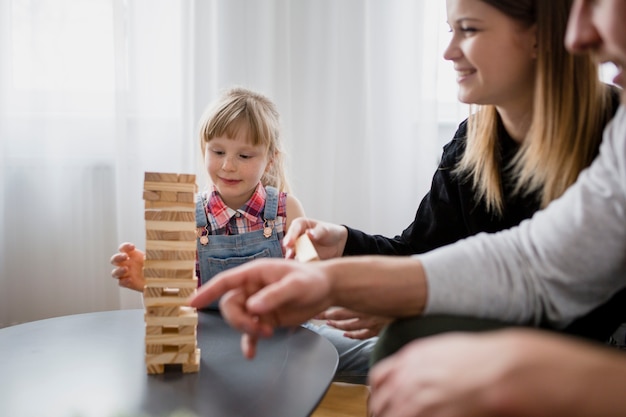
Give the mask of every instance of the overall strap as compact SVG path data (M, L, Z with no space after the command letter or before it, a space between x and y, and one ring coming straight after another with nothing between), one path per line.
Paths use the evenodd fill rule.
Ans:
M279 192L275 187L271 186L265 186L266 194L267 194L266 199L264 211L264 220L275 220L277 215L278 209Z
M208 223L206 215L204 200L202 196L202 193L198 193L196 197L196 211L195 215L196 219L196 227L203 229L207 227Z

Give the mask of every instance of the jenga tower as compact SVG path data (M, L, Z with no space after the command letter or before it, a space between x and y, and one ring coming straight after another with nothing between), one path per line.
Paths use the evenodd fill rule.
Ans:
M200 350L197 346L197 333L198 315L196 309L186 306L186 299L197 290L197 280L195 268L196 250L195 194L197 190L195 175L145 172L145 176L143 197L145 201L146 241L146 257L144 268L145 285L143 295L146 329L145 341L146 345L146 365L148 374L160 374L174 365L184 372L199 372Z

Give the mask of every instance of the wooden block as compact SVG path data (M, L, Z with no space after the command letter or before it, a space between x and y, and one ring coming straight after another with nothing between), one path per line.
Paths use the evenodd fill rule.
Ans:
M143 194L143 199L147 201L159 201L161 198L161 196L159 192L149 191L144 191Z
M144 190L147 191L172 192L177 192L190 193L195 194L197 191L197 187L195 183L164 182L144 181Z
M195 202L174 202L160 201L156 200L154 201L145 199L145 209L155 210L162 209L166 209L170 211L176 211L191 212L195 213ZM150 191L146 191L143 193L153 193L160 197L160 194Z
M196 244L195 240L188 241L170 240L146 240L146 251L172 251L189 252L193 252L195 257L196 249Z
M195 211L178 211L154 210L146 209L145 212L144 219L147 220L160 221L191 222L195 224Z
M306 233L298 238L295 245L295 259L302 262L306 262L315 261L320 259L310 239Z
M176 197L177 199L176 201L180 203L193 203L195 200L195 193L183 192L178 192Z
M184 221L186 222L178 221L155 221L147 220L146 223L146 230L174 231L194 231L195 234L195 222Z
M156 246L152 247L152 249L170 249L177 250L196 247L196 236L197 238L195 224L193 230L146 230L146 248L154 242L159 241L159 243L154 243ZM182 248L174 244L171 246L164 247L165 242L162 241L172 242L181 241Z
M192 279L183 279L161 278L154 278L146 279L145 287L150 288L180 288L197 289L198 285L198 281L195 277Z
M149 287L145 286L143 292L144 298L167 297L189 298L196 290L196 288L185 288L163 287Z
M145 359L146 361L146 365L161 364L182 364L190 362L195 355L195 352L190 353L188 352L166 351L161 353L155 354L147 354Z
M198 321L198 317L197 312L191 312L190 314L177 316L154 316L146 314L144 317L146 325L163 326L171 326L175 325L186 326L190 326L197 325Z
M195 259L187 260L154 260L146 259L144 263L144 268L147 269L175 270L195 270L195 266L196 264Z
M147 373L150 374L163 374L165 370L165 366L162 364L155 364L157 365L152 364L151 365L147 365Z
M160 197L159 199L160 201L171 202L177 202L177 192L169 191L158 191Z
M186 306L188 303L186 297L180 297L176 296L166 297L167 296L159 297L148 297L144 296L144 306L148 307L157 306L161 306L165 307L170 306Z
M146 279L151 278L164 278L187 279L193 279L195 276L195 270L183 269L179 270L167 269L158 269L144 268L144 276Z
M176 317L181 318L193 314L197 315L196 309L188 306L152 306L145 309L145 316L150 317Z
M150 249L146 248L146 252L145 257L146 260L190 260L194 261L195 266L196 250L158 250Z
M196 178L195 174L179 174L178 177L178 182L185 183L195 183L196 179Z
M146 345L171 345L196 344L196 335L194 331L194 334L186 335L169 334L155 335L145 335L145 341Z
M196 349L195 355L191 359L188 363L182 365L182 369L183 373L190 373L199 372L200 365L200 361L201 353L200 349Z
M164 325L166 326L158 325L146 325L146 335L170 335L174 334L179 335L190 335L195 334L196 329L196 325L181 326L177 325Z
M178 182L179 174L175 173L171 173L149 172L145 172L144 177L144 182ZM194 182L195 180L195 174L194 177Z

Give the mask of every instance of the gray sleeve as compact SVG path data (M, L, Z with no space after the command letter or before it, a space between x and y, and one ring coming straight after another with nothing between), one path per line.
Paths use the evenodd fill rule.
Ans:
M519 323L550 323L557 327L562 327L606 301L615 293L626 286L626 111L621 106L616 116L605 132L599 156L590 167L581 174L578 180L562 197L515 228L491 235L481 234L422 255L416 255L423 263L427 278L428 296L425 314L453 314L495 319Z

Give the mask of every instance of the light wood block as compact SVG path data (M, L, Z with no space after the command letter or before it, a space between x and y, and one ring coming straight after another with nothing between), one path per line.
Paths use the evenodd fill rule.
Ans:
M198 285L198 281L195 277L192 279L182 279L160 278L151 278L146 280L145 287L150 288L178 288L197 289Z
M188 231L184 232L178 231L174 232L162 231L147 231L147 235L146 246L146 250L162 250L185 251L196 251L197 247L195 240L196 238L196 232L195 231Z
M198 316L196 312L191 313L186 315L174 316L151 316L146 314L144 317L147 326L172 326L176 325L183 326L190 326L197 325L198 321Z
M144 304L146 307L161 306L183 306L187 305L187 298L185 297L172 296L172 297L163 296L159 297L144 297Z
M146 209L144 219L154 221L164 221L187 222L191 222L195 224L195 211L171 211L162 209L156 210Z
M181 352L167 351L162 353L152 354L147 354L145 360L147 365L158 364L181 364L190 362L195 355L195 352L190 353L188 352Z
M147 269L176 270L185 270L190 269L195 272L195 266L196 264L195 259L187 260L156 260L146 259L144 263L144 268Z
M172 325L146 325L146 335L170 335L174 334L181 335L191 335L195 334L196 330L196 324L186 326Z
M144 182L171 182L175 183L179 182L179 174L175 173L150 172L149 172L145 172L144 177ZM195 177L194 180L195 182Z
M196 227L195 222L184 221L156 221L146 220L146 230L176 231L195 231Z
M168 269L158 269L144 268L144 276L146 279L151 278L165 278L188 279L193 279L195 276L195 270L183 269L178 270Z
M196 292L196 288L187 288L165 287L152 287L152 288L145 286L143 292L144 298L155 298L159 297L164 298L175 297L187 299Z
M191 307L179 306L167 306L169 307L161 306L153 306L149 307L145 307L145 316L156 317L178 317L184 314L183 312L185 308L189 308Z
M191 358L189 362L182 365L182 369L183 373L190 373L199 372L200 364L200 360L201 354L200 349L196 349L195 357Z
M163 182L146 181L144 184L144 191L176 192L180 192L196 194L197 188L196 183L189 183L167 182Z
M195 193L182 192L178 192L176 197L177 199L176 201L180 203L191 203L195 201Z
M306 262L315 261L320 259L308 235L303 233L296 241L295 248L295 259L302 262Z
M155 260L174 261L178 260L185 261L194 261L195 266L196 254L196 250L157 250L146 248L145 260Z
M191 212L195 213L195 203L193 202L190 203L186 202L168 202L156 200L145 200L145 209L152 210L159 210L166 209L170 211L174 211ZM152 193L154 192L145 192L148 193ZM154 193L158 196L158 193Z
M146 334L145 339L146 345L171 345L196 344L196 334L194 331L194 334L186 335L169 334L155 335L150 335Z

